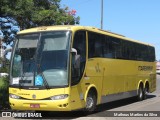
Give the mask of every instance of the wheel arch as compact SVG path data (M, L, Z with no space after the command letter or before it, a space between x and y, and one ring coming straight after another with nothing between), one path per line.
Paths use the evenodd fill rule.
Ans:
M144 87L144 85L142 80L141 79L138 83L137 90L137 95L138 93L138 92L140 85L143 89Z
M88 92L92 92L96 94L97 102L98 100L98 94L97 89L95 85L90 85L89 87L88 85L87 91L86 91L84 100L86 101L87 97L87 95L90 93Z

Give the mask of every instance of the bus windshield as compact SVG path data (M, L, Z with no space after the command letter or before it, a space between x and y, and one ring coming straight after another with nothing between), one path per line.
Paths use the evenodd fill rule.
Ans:
M51 32L33 33L21 35L19 35L15 45L12 57L11 65L10 84L11 86L24 87L35 88L52 87L56 87L67 86L68 84L68 78L69 50L70 32L68 31L53 31Z

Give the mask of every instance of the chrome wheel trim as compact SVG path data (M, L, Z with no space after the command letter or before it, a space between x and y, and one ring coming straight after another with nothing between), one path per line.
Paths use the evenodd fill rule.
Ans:
M94 103L94 101L92 97L87 97L86 106L87 109L89 109L93 107Z

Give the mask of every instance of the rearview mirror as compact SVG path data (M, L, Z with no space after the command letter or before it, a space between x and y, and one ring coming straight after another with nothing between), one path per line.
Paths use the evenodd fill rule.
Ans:
M74 48L71 49L72 57L72 65L73 65L75 69L79 69L80 67L80 55L77 54L77 50Z
M71 50L72 56L73 54L77 55L77 50L75 48L71 48Z

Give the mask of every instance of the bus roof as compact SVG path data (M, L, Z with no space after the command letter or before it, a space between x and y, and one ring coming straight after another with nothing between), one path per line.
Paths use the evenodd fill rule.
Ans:
M56 25L54 26L44 26L32 28L20 31L18 34L23 34L32 33L45 31L49 31L62 30L69 30L73 31L80 30L85 30L94 32L110 36L118 38L129 41L135 42L141 44L147 45L149 46L153 46L153 45L146 43L136 40L128 38L122 35L112 32L104 30L99 29L94 27L87 26L83 26L69 25Z

